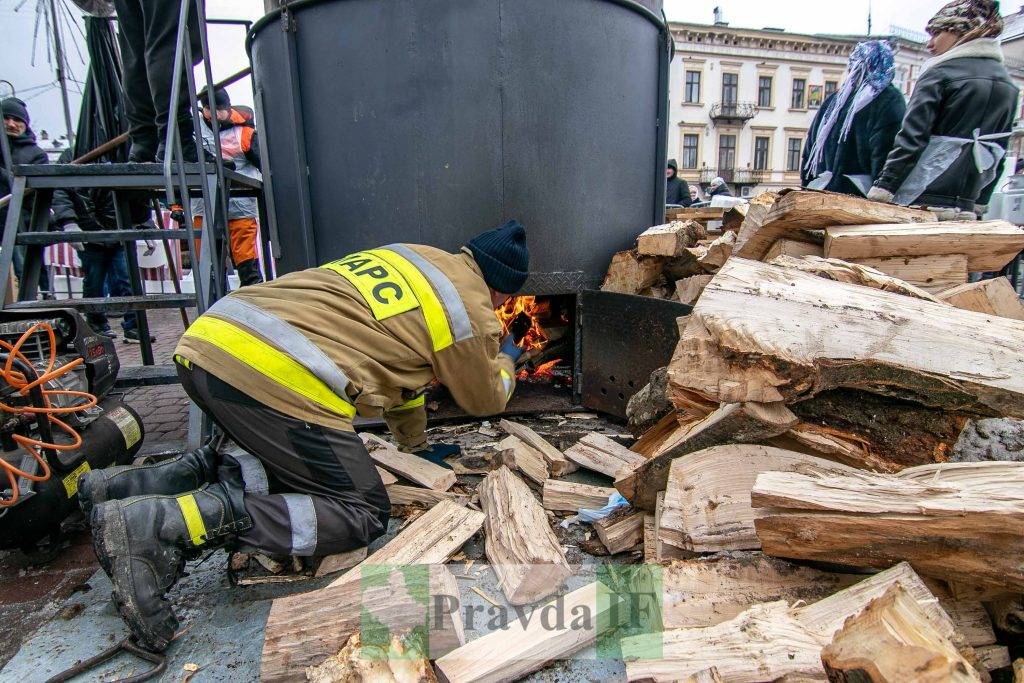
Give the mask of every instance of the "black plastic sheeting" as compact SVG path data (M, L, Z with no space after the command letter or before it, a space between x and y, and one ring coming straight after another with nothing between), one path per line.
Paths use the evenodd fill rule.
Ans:
M479 231L516 217L527 227L532 256L531 279L525 290L538 294L576 291L598 284L614 251L629 248L640 231L663 220L665 146L669 41L662 19L630 0L300 0L256 23L249 38L271 208L278 220L282 250L279 273L314 266L357 250L398 241L428 243L453 251Z
M121 86L121 72L116 45L113 23L110 19L90 16L84 16L86 44L90 60L77 124L73 157L77 158L123 133L127 128L125 117L123 92ZM102 157L102 161L117 163L127 161L128 145L124 144Z

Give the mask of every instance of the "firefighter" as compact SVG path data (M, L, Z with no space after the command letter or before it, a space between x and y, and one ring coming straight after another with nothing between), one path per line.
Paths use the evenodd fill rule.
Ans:
M352 254L331 263L237 291L216 303L185 332L174 354L186 393L239 447L219 453L211 445L158 465L110 468L84 474L78 485L83 508L90 516L96 554L113 583L115 603L137 639L145 647L160 652L168 646L178 624L166 594L180 576L185 562L203 550L225 544L275 555L325 556L365 546L385 532L390 512L389 497L363 443L353 430L354 416L384 416L400 444L426 455L424 390L436 379L445 385L462 409L477 416L502 412L515 387L515 364L522 352L512 336L504 338L494 312L526 281L529 258L524 229L516 220L472 238L456 255L422 245L396 244Z
M223 89L215 89L212 107L206 89L200 94L204 124L202 132L204 148L211 153L217 153L211 123L213 115L217 118L222 156L234 171L253 178L262 179L256 134L252 116L244 110L232 107L228 93ZM257 218L258 212L256 199L252 197L230 198L228 208L228 232L231 257L242 286L257 284L263 281L257 256L258 227ZM202 200L194 200L192 206L195 228L201 228L204 208Z

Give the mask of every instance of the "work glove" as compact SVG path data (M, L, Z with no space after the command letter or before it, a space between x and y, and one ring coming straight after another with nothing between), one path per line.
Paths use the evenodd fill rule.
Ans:
M872 186L866 196L867 199L883 203L893 203L894 197L894 193L877 186Z
M69 222L63 226L63 232L68 233L83 232L80 226L74 222ZM84 243L78 242L72 242L71 245L75 251L80 252L84 250Z
M445 462L445 458L461 454L461 447L456 444L435 444L412 452L415 455L447 469L453 468Z
M500 348L500 352L508 356L512 359L513 363L518 362L524 351L517 345L513 335L511 334L504 338Z

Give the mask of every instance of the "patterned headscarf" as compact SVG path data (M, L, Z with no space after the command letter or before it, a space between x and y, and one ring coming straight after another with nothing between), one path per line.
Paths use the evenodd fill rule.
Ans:
M1003 31L1003 22L1000 13L998 0L953 0L940 9L926 26L927 32L932 35L942 31L946 31L959 35L958 45L980 38L997 37Z
M810 152L806 168L810 173L814 173L822 159L827 141L845 106L852 96L853 102L842 123L840 141L845 141L851 129L855 115L870 103L892 82L895 71L893 49L887 41L874 40L857 43L849 60L847 77L842 87L832 99L819 127Z

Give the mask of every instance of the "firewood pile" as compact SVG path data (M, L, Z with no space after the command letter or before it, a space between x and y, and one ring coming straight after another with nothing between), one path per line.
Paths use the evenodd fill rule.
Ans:
M612 503L618 493L629 502L593 523L579 547L614 562L657 567L657 628L619 638L626 679L633 681L990 681L994 670L1011 677L1011 645L1024 637L1024 462L954 462L955 446L964 427L981 418L1024 418L1024 314L1006 280L967 284L967 272L1001 269L1024 245L1024 230L1003 222L939 223L929 213L818 192L764 194L742 208L676 212L671 223L641 233L635 250L614 255L604 290L678 298L694 308L678 320L679 342L673 356L629 402L630 441L594 430L561 445L519 420L484 427L495 440L492 452L461 458L450 470L405 453L379 437L363 435L405 526L382 547L324 559L319 573L336 576L325 588L275 599L268 618L261 667L263 680L512 681L568 658L619 629L599 576L568 589L579 571L559 523L565 517ZM429 611L429 651L409 653L400 629L423 630L424 598L383 570L431 564L428 595L460 594L450 562L479 536L497 590L475 592L494 608L542 609L555 604L566 616L586 607L597 617L583 625L523 619L471 639L460 611ZM365 657L367 613L389 624L383 648L404 658Z

